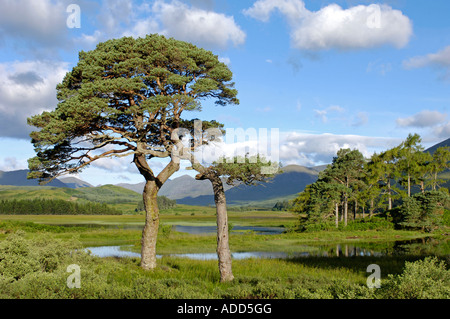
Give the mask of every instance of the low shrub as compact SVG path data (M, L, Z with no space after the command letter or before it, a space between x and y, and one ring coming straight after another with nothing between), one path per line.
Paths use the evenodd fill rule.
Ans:
M366 218L355 220L349 220L346 226L340 221L337 228L335 222L329 222L307 223L300 226L300 230L308 232L329 231L341 230L350 231L380 230L389 230L394 229L394 224L387 219L380 217L374 216L370 218Z
M390 275L387 281L383 282L381 287L377 295L382 298L399 299L450 299L450 271L443 260L439 261L437 257L429 257L413 262L406 262L403 273L399 275Z
M377 231L385 230L389 230L394 229L394 224L384 218L375 216L370 218L365 218L353 221L353 220L348 222L347 226L344 226L342 223L338 225L340 230L360 231L371 230L379 230Z

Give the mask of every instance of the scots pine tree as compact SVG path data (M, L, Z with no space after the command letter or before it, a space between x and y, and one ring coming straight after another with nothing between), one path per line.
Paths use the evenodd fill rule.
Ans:
M129 156L145 180L143 195L146 219L142 237L141 266L145 269L156 268L156 244L159 221L159 211L157 203L157 193L170 176L179 169L179 160L172 155L174 144L171 138L173 131L179 128L183 111L201 110L201 100L211 98L219 105L238 104L237 92L233 87L231 70L212 53L188 43L154 34L141 38L124 37L99 43L93 51L79 53L79 62L57 87L58 106L53 110L34 116L27 121L38 129L30 134L37 156L29 160L30 177L48 181L64 174L79 172L99 159ZM169 162L159 174L155 174L149 161L153 158L169 158Z

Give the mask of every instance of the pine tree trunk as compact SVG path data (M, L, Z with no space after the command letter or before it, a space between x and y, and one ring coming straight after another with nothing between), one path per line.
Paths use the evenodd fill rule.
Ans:
M179 162L174 162L173 160L155 177L146 160L145 154L135 154L133 161L141 174L145 178L146 182L143 193L143 197L145 213L146 215L144 228L142 233L141 244L141 267L146 270L151 270L156 268L156 248L159 225L159 210L157 202L157 194L161 187L168 179L174 173L178 170L180 166Z
M411 178L409 172L408 175L408 186L407 184L408 190L408 197L412 196L411 195Z
M344 198L344 226L347 226L348 218L348 198L346 195Z
M390 179L388 182L388 209L391 210L392 208L392 203L391 192L391 188Z
M157 196L158 188L154 181L147 181L143 191L144 206L146 214L145 223L142 235L141 244L141 268L148 270L156 268L156 247L159 224L159 209L157 203Z
M233 281L234 277L232 271L232 262L231 253L229 247L228 216L227 216L226 199L222 181L219 176L212 174L211 182L213 186L217 217L217 248L218 262L221 282Z
M339 211L339 209L338 204L336 201L335 206L335 223L337 229L338 227Z
M374 209L374 199L371 199L371 201L369 215L370 219L373 215Z

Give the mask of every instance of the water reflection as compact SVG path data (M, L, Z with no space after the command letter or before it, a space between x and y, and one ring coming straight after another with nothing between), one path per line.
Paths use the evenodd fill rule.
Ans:
M292 252L282 252L284 251L268 252L257 251L249 252L232 252L233 259L262 258L281 258L281 259L313 256L318 257L357 257L372 256L377 257L399 255L449 255L449 240L440 241L430 238L425 238L417 240L376 243L358 243L358 245L344 244L324 245L320 246L314 245L304 245L296 247L296 250ZM140 257L140 253L132 252L131 250L132 246L102 246L100 247L91 247L85 248L91 251L93 255L101 257ZM217 259L217 253L193 253L191 254L172 254L164 256L171 256L188 258L200 260L210 260ZM159 259L164 255L158 255Z
M102 246L100 247L87 247L86 250L90 251L92 255L100 257L141 257L140 253L136 253L131 251L125 250L128 247L112 246ZM301 255L296 254L290 254L282 252L232 252L232 258L237 260L241 259L256 258L285 258L299 256ZM217 259L217 253L187 253L185 254L179 254L157 255L157 258L161 258L164 256L169 256L193 259L198 260L213 260Z
M272 227L250 226L235 226L231 228L230 234L243 234L247 232L254 232L255 234L266 235L275 235L283 233L285 229L284 227ZM85 224L59 224L56 226L71 227L101 228L112 229L137 230L142 230L144 226L141 224L103 224L87 223ZM199 226L177 225L173 225L172 228L173 231L197 235L207 235L216 234L217 230L217 226Z
M248 226L234 226L230 232L230 234L242 234L246 232L254 232L255 234L266 235L274 235L283 233L285 229L282 227L270 227ZM173 225L173 230L179 232L198 235L209 234L217 234L217 226L191 226L177 225Z

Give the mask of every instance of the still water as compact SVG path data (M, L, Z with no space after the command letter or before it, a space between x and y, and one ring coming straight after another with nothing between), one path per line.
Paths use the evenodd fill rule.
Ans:
M125 246L103 246L99 247L88 247L85 249L90 251L92 255L100 257L141 257L140 253L124 250L122 249L132 248ZM237 252L232 254L232 258L235 259L258 258L286 258L289 256L285 253L281 252ZM186 258L200 260L212 260L217 259L217 253L193 253L191 254L176 254L164 255L167 256L183 257ZM157 255L157 259L163 257L163 255Z
M418 240L376 243L358 243L358 245L343 244L323 245L301 245L295 247L295 251L286 252L280 251L269 252L263 251L237 252L232 252L232 258L237 260L251 258L273 258L282 259L314 256L325 257L341 257L372 256L377 257L401 255L435 255L450 256L449 240L437 241L431 238L424 238ZM86 249L91 251L92 255L103 257L136 257L140 258L140 253L132 252L131 250L132 246L103 246L99 247L88 247ZM194 253L190 254L172 254L164 256L182 257L199 260L212 260L217 259L217 253ZM164 255L157 255L158 259Z
M266 235L273 235L280 234L284 232L285 228L281 227L271 227L249 226L233 226L229 234L240 234L248 232L254 232L255 234ZM144 229L142 224L99 224L60 224L57 226L72 227L102 228L111 229L140 230ZM215 226L197 226L177 225L173 225L171 230L178 232L199 235L208 235L216 233L217 227Z
M323 245L301 245L294 247L289 247L289 251L275 251L271 252L261 251L239 252L232 252L233 259L260 258L290 258L314 256L327 257L377 256L377 257L410 254L408 255L431 255L450 256L450 237L446 239L438 241L432 238L424 238L415 240L407 241L372 243L342 244L338 243ZM103 257L136 257L140 258L140 253L132 252L132 246L102 246L100 247L91 247L85 248L91 251L92 255ZM274 235L283 233L285 229L281 227L234 226L229 234L242 234L250 232L256 235ZM172 225L172 230L178 232L199 235L207 235L216 234L216 226L200 226ZM143 230L143 224L123 224L119 225L115 224L72 224L59 226L79 226L97 228L102 227L116 229L130 229ZM180 257L203 260L210 260L217 259L217 253L196 253L192 254L175 254L169 255ZM160 254L158 258L163 257Z

